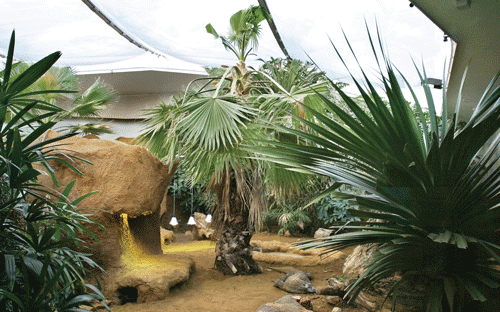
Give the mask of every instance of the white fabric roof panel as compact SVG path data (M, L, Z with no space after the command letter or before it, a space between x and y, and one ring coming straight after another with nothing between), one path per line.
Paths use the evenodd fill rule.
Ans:
M347 76L347 72L338 60L328 38L329 36L345 56L350 54L343 38L341 26L346 33L362 62L375 68L366 34L365 19L374 31L376 18L393 61L407 76L414 73L410 55L419 62L423 58L430 76L441 76L445 56L449 55L449 45L442 42L443 33L416 8L410 8L407 0L368 0L334 1L313 0L306 3L283 0L267 0L268 4L284 43L292 57L307 60L307 54L334 79ZM59 49L63 55L57 65L93 65L127 60L142 55L143 51L122 37L95 14L80 0L0 0L0 53L6 52L11 31L16 28L16 56L21 59L35 61ZM92 0L94 4L129 35L157 50L181 60L205 66L233 65L236 61L235 57L223 48L222 43L206 33L205 25L211 22L219 33L225 33L229 25L230 16L241 9L258 4L256 0L232 0L206 1ZM283 56L267 24L263 22L258 56L251 56L249 64L258 65L257 58L267 59L271 56L278 57ZM347 57L348 65L355 69L354 59Z

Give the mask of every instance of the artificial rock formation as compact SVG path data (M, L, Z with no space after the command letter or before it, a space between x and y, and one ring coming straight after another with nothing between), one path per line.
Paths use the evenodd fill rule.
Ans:
M91 140L78 137L71 137L57 143L64 144L64 152L88 160L94 164L78 161L74 164L84 175L80 176L65 166L58 163L52 163L61 190L72 181L77 180L70 194L70 199L75 199L93 191L100 191L79 204L79 208L100 209L86 211L94 215L93 219L104 225L109 233L96 226L90 226L91 231L99 237L100 242L92 246L97 260L106 267L111 266L116 263L121 253L119 249L120 244L121 222L120 215L127 213L132 233L145 251L154 254L161 253L159 221L159 207L170 179L169 168L144 148L106 140ZM50 178L46 176L40 176L40 184L55 188ZM45 140L58 136L57 132L51 130L45 135Z
M174 207L172 203L173 201L172 197L168 195L168 191L165 191L164 196L161 202L159 215L161 220L163 216L163 226L167 225L170 221L173 215L173 211ZM125 137L119 137L115 140L129 145L135 145L139 144L137 138ZM169 170L169 178L166 184L169 185L178 167L178 159L176 159L171 166Z
M279 241L266 241L254 240L250 243L253 249L253 257L256 261L285 266L313 266L329 264L344 260L346 256L345 252L337 251L326 256L320 256L322 250L318 249L302 250L294 247L290 244Z
M193 215L194 215L195 225L194 229L195 231L195 237L198 239L212 239L214 235L214 230L215 229L211 228L211 223L207 222L206 219L206 215L202 213L195 212Z
M174 232L160 227L161 240L162 244L168 245L174 242L175 240L175 236Z
M121 277L125 276L139 285L151 284L151 281L144 280L139 283L135 277L123 272L126 266L123 262L123 231L129 232L134 245L137 245L140 254L149 255L162 255L159 222L160 204L163 199L167 187L173 177L175 170L171 170L169 166L164 164L148 151L142 147L106 140L87 139L78 137L72 137L58 142L65 154L77 156L93 163L91 164L77 160L72 164L82 172L83 176L78 175L67 167L51 161L59 186L58 191L62 191L71 181L77 180L69 196L73 200L93 191L100 191L78 204L78 208L89 209L82 212L93 214L92 218L106 228L106 230L92 223L86 227L100 239L98 243L87 237L83 237L92 251L94 260L106 270L110 276L105 285L119 285L112 280L114 275ZM42 185L57 189L49 177L43 175L38 179ZM44 136L45 141L60 135L51 130ZM184 271L191 271L192 261L182 266ZM164 294L154 296L148 295L147 298L162 298ZM121 282L120 287L127 287ZM145 275L137 271L138 275ZM105 288L105 293L110 294ZM112 299L116 294L111 294ZM139 291L138 297L142 296Z

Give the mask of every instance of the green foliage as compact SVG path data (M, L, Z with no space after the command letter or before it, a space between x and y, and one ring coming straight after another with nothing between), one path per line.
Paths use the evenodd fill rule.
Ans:
M98 118L100 113L106 108L107 104L115 100L118 94L109 86L105 84L99 79L85 91L77 93L79 85L77 77L74 71L69 67L62 67L52 66L40 77L33 83L20 92L20 94L28 94L33 100L37 100L41 103L45 103L54 105L63 98L67 100L70 104L67 110L60 109L57 114L51 115L50 121L60 121L66 118L86 118L84 117ZM79 131L83 134L93 134L112 133L111 127L100 123L92 122L94 123L81 124L67 127L59 128L58 131L67 132L74 132ZM15 79L24 73L31 66L27 63L23 62L16 62L12 67L10 78ZM38 115L42 114L44 110L34 106L28 114ZM12 102L7 120L10 118L11 114L19 110L19 106ZM55 90L59 92L52 92Z
M235 54L239 61L244 62L250 53L258 47L258 38L261 32L260 24L266 17L266 11L262 10L261 7L252 5L247 9L241 10L231 16L230 21L230 28L227 36L222 36L217 33L211 24L207 24L206 27L207 32L211 34L218 39L220 38L226 50L233 52Z
M387 296L397 295L400 286L413 281L425 281L425 303L420 309L426 311L471 311L469 304L473 301L484 301L495 296L491 290L500 287L500 222L499 195L500 177L498 152L500 139L496 134L500 126L500 89L497 85L500 73L495 76L471 116L461 128L457 126L460 103L456 103L454 115L448 118L445 96L442 119L438 119L428 84L424 84L429 115L426 120L417 98L413 98L417 109L412 109L404 97L395 72L383 51L383 59L377 53L370 35L370 42L377 60L385 65L385 73L380 68L380 75L388 105L384 102L372 83L365 76L364 87L353 78L370 113L366 113L359 104L332 83L350 110L348 114L326 97L321 98L322 105L329 113L309 107L306 100L305 107L317 120L312 122L296 117L315 132L288 130L308 144L271 143L269 147L255 147L250 150L259 152L268 159L294 170L327 176L342 184L349 184L370 194L354 196L361 209L348 211L363 220L344 226L351 231L325 238L301 243L302 248L326 248L326 253L357 245L370 243L379 244L379 248L365 266L366 270L349 289L348 295L354 300L363 289L398 272L403 274ZM422 81L427 79L425 70L418 72Z
M305 226L306 226L312 222L308 214L307 209L301 208L301 205L289 203L275 203L266 211L265 218L271 221L277 222L280 228L277 234L283 234L287 232L294 233L300 230L303 230Z
M80 158L67 155L50 144L70 136L66 135L45 141L40 140L41 136L54 125L54 122L43 122L62 110L49 103L39 99L38 95L45 95L59 90L26 92L61 56L57 51L29 67L16 77L12 77L14 42L14 31L10 43L5 69L0 74L0 121L1 127L0 138L0 311L79 311L80 306L92 306L92 301L98 301L109 310L100 291L92 285L86 285L84 279L86 272L90 269L98 267L88 254L76 251L72 248L79 247L82 241L77 236L82 233L86 233L95 238L85 227L85 223L94 223L88 215L80 214L75 205L92 193L72 201L67 200L74 183L70 183L60 195L38 184L36 179L43 172L35 164L45 167L46 174L50 175L56 184L54 172L48 161L63 163L77 173L81 174L71 163ZM42 114L31 114L34 109L41 110ZM25 129L26 135L21 135L21 129Z
M92 134L95 135L108 134L113 133L111 125L94 123L88 123L84 124L74 125L63 127L61 128L65 130L69 133L79 133L83 135L88 135Z
M359 221L359 218L353 216L349 213L348 209L353 209L352 204L349 199L339 200L334 197L329 195L318 202L317 207L316 205L317 218L322 222L324 226L328 226L332 225L337 222Z
M205 192L205 189L201 183L194 183L188 176L182 168L178 168L175 173L173 179L168 187L167 191L169 196L175 197L176 207L183 207L184 212L190 212L188 213L199 212L208 214L213 203L213 199L208 192Z
M352 216L349 210L354 209L360 209L355 201L355 195L362 195L364 192L347 185L342 185L340 188L340 192L328 192L322 197L317 199L315 206L317 218L323 223L322 226L329 226L340 223L345 223L351 221L360 221L359 217Z
M89 88L72 98L72 102L70 108L56 116L57 119L72 117L99 117L100 112L106 108L107 104L115 100L117 96L117 92L112 89L98 78Z
M263 63L260 68L260 71L266 73L276 81L277 85L270 85L267 87L272 88L272 90L277 93L282 91L276 86L278 85L287 91L292 92L297 89L316 84L325 80L325 73L320 71L310 62L305 62L295 59L271 58L268 62L260 59Z
M214 222L233 219L228 216L235 198L239 197L238 202L242 203L241 214L249 215L249 225L258 227L262 220L262 213L267 207L267 198L270 193L275 197L285 196L298 192L308 177L302 174L287 171L280 165L271 165L254 158L253 154L241 149L242 144L255 140L270 138L274 140L287 140L291 137L272 126L271 122L294 127L301 128L301 122L296 123L289 117L292 111L305 112L299 103L306 101L308 97L315 97L329 92L328 85L321 73L317 71L309 64L303 64L299 61L287 62L280 60L273 60L268 64L264 64L261 70L248 69L241 63L231 67L207 69L210 77L196 80L200 85L187 90L182 98L178 98L169 104L161 103L156 107L146 112L146 125L139 142L164 161L172 163L179 156L181 165L195 182L201 182L217 194L218 205L214 212ZM305 118L313 118L312 114L306 113ZM286 83L286 87L281 86L280 82Z

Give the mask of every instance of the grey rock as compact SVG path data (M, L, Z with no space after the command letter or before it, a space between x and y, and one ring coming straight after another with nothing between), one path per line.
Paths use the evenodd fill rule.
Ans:
M327 303L334 306L340 304L342 302L342 298L338 296L326 296L325 299Z
M260 307L256 312L309 312L312 311L305 308L294 299L291 295L287 295L274 302L265 304Z
M279 279L275 282L274 286L290 293L315 293L316 291L315 287L312 284L310 280L312 278L311 273L307 274L302 271L296 270L296 271L288 273Z

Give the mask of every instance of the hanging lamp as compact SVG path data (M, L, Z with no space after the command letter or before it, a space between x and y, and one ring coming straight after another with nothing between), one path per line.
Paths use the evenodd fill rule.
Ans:
M210 213L206 216L206 217L205 221L209 223L212 222L212 217Z
M174 193L173 200L173 215L171 219L169 224L175 227L176 225L177 227L178 223L177 219L175 215L175 191L172 193Z
M191 215L187 223L189 225L195 225L196 223L193 216L193 182L192 180L191 189Z

